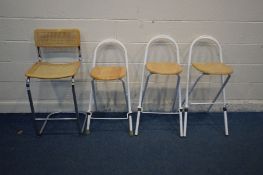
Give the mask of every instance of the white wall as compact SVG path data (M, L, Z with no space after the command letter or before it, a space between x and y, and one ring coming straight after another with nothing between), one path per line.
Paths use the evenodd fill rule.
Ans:
M144 51L146 43L150 38L158 34L167 34L173 37L179 42L182 62L186 63L189 45L192 40L199 35L206 34L214 36L222 43L225 62L233 67L235 72L227 87L227 96L231 103L230 110L247 111L263 110L263 11L263 0L202 0L196 1L174 0L129 0L58 0L54 1L48 0L41 1L37 0L0 0L0 112L30 112L26 94L24 73L36 59L36 52L33 41L33 30L37 28L79 28L81 33L83 64L78 76L77 91L80 110L87 110L90 84L88 74L94 48L98 42L109 37L118 39L124 43L128 49L129 59L132 106L135 111L138 104L138 96ZM70 85L65 82L33 81L32 86L33 96L37 102L35 107L39 111L51 111L59 109L72 110L71 93ZM146 99L149 108L167 109L171 103L175 85L173 77L166 78L160 77L152 79L150 87L151 98ZM121 85L117 83L108 83L104 85L99 83L98 89L102 92L98 94L101 109L114 111L114 105L121 106L117 109L124 109L124 100L122 96ZM199 92L194 95L196 99L203 99L205 94L210 98L216 91L217 83L208 84L211 79L205 79L200 86ZM214 87L212 91L207 92L206 86ZM185 71L183 75L183 87L185 84ZM163 82L158 87L154 81ZM54 99L59 98L59 103Z

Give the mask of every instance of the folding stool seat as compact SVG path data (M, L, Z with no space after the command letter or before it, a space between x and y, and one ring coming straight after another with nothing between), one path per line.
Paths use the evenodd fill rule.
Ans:
M186 90L186 95L185 100L183 100L185 114L184 117L184 136L186 136L187 127L187 123L188 109L190 105L211 105L208 107L208 111L210 111L214 104L223 104L224 119L225 131L225 135L229 135L228 126L227 111L227 107L225 91L225 87L229 80L233 71L232 67L227 65L223 63L222 54L222 48L220 44L214 37L205 35L197 38L192 42L190 48L189 52L188 67L187 79ZM212 101L213 102L193 102L195 103L190 102L189 96L191 95L198 82L205 75L207 76L212 75L214 76L219 75L221 78L221 86L218 92ZM212 42L217 48L219 56L218 61L209 61L193 62L192 60L194 47L201 41L204 42L209 43L208 41ZM196 69L196 70L200 72L200 74L196 79L190 89L191 79L191 69L192 67ZM221 93L222 93L223 97L223 101L222 103L218 103L216 102L218 98ZM228 76L227 77L225 81L224 76Z
M90 75L93 79L100 80L116 80L121 79L126 76L126 71L125 67L111 66L96 66L96 67L92 69Z
M146 68L150 73L154 74L167 75L176 75L181 73L182 72L182 68L179 64L175 63L163 62L149 62L146 64Z
M179 52L179 48L177 43L172 37L165 35L159 35L154 37L148 42L146 47L144 61L144 65L142 75L141 87L140 92L139 103L138 107L136 124L135 135L138 135L141 114L146 113L167 114L179 114L180 136L184 135L183 134L182 121L182 115L181 96L180 75L181 71L182 73L182 68L180 64ZM179 98L179 103L178 112L151 112L143 111L143 101L150 77L150 76L154 74L159 75L176 75L177 77L177 81L175 93L176 93L173 105L173 108L178 94ZM176 52L176 60L170 61L156 61L154 62L148 61L150 47L155 43L160 40L164 40L169 42L172 44L173 48ZM144 82L145 77L145 73L147 73L146 77L146 81Z
M78 128L80 133L84 133L84 127L86 120L86 115L82 127L80 125L79 113L77 103L75 91L75 80L74 78L78 71L81 63L80 40L80 33L78 29L36 29L34 33L35 43L38 53L39 60L30 67L25 74L26 78L26 82L27 92L30 104L31 111L34 117L34 124L37 135L41 135L43 132L48 121L53 120L76 120ZM40 118L36 117L33 101L30 88L30 78L43 79L47 79L51 80L60 79L71 78L72 90L75 112L75 117L68 117L64 118L58 117L53 117L60 112L51 113L45 118ZM63 48L74 48L78 50L78 60L69 62L57 63L50 62L44 59L44 53L43 49L59 49ZM37 128L36 121L45 121L40 129ZM58 51L56 50L56 54Z
M197 70L205 74L214 75L225 75L232 74L233 72L232 66L231 68L230 66L223 64L225 63L192 63L192 66Z
M32 67L26 72L26 76L31 78L48 79L55 79L66 78L74 76L77 72L80 66L80 62L78 61L70 63L57 64L40 61L32 65Z
M129 135L133 135L131 110L130 93L129 80L128 63L128 59L127 50L123 43L115 39L107 39L100 42L95 49L94 53L93 64L92 68L90 72L90 76L92 79L91 83L92 83L90 94L90 99L88 112L87 131L89 134L90 130L91 119L96 120L102 119L107 120L118 120L127 119L129 122ZM123 87L125 100L126 102L128 113L127 111L126 117L105 118L93 117L93 112L97 111L97 106L96 93L95 82L97 82L98 81L121 81ZM124 66L120 66L116 65L112 66L103 66L97 65L97 56L100 49L104 46L110 46L120 47L124 54ZM95 110L96 111L92 111L93 101L94 102Z

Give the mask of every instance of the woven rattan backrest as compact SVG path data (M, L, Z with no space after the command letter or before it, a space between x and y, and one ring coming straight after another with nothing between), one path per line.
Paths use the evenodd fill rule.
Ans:
M80 31L77 29L37 29L34 31L35 45L38 47L80 47Z

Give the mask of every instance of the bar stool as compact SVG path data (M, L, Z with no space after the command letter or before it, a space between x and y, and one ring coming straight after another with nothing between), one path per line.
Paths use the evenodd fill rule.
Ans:
M177 42L171 37L167 35L159 35L154 37L148 42L146 47L144 61L144 65L142 74L142 78L140 92L139 102L137 114L137 119L136 124L135 135L138 135L139 126L140 122L140 118L142 113L146 113L165 114L179 114L180 136L183 136L182 121L182 116L181 95L180 74L183 70L181 66L180 67L179 48ZM143 107L142 106L145 94L150 77L155 74L156 75L176 75L177 77L177 81L175 93L176 93L173 105L173 109L178 94L179 98L179 103L178 112L151 112L143 111ZM171 61L167 62L148 62L148 61L150 46L160 40L164 40L170 42L171 42L175 49L176 53L176 60L172 62ZM144 82L145 77L146 81Z
M60 120L75 120L79 129L80 134L84 132L84 126L86 122L86 114L82 126L80 126L80 120L75 90L75 80L74 78L78 71L81 63L80 38L80 33L78 29L35 29L34 34L35 44L37 48L39 60L29 68L25 74L26 78L26 84L27 92L30 104L31 111L33 115L34 119L34 125L37 136L42 134L48 121ZM71 78L71 82L73 98L74 105L75 111L75 117L67 117L63 118L59 117L54 117L61 112L50 113L46 118L42 118L36 117L34 106L31 93L30 86L30 79L32 78L41 79L56 80L60 79ZM78 50L78 60L73 61L65 63L53 63L43 59L44 49L61 49L62 48L74 48ZM44 121L40 129L37 128L36 121ZM60 52L56 50L55 53ZM61 59L65 61L62 57Z
M96 120L125 120L127 119L129 123L129 135L133 135L131 109L130 92L129 81L128 60L127 50L123 43L115 39L108 39L101 41L96 47L94 53L92 69L90 72L90 77L92 78L91 83L92 84L90 94L90 99L88 112L87 129L87 133L90 133L90 129L91 119ZM126 117L106 118L104 118L92 117L92 109L93 103L94 101L95 111L97 110L96 92L95 83L97 81L120 81L122 84L126 103L128 112L127 111ZM123 51L124 55L124 62L125 66L97 66L96 63L98 52L103 46L109 46L107 45L112 45L116 47L120 47Z
M184 136L186 136L187 127L187 123L188 109L190 104L193 105L209 105L208 110L209 111L210 111L214 104L223 104L224 121L225 131L225 135L229 135L228 126L227 111L227 107L225 91L225 87L230 78L233 71L232 67L229 66L223 63L222 52L222 48L219 42L215 38L211 36L203 35L204 36L200 36L194 40L191 44L189 52L188 67L187 77L186 92L186 96L184 102L183 100L185 114L184 117ZM203 103L200 102L196 103L191 103L189 99L189 97L193 91L197 84L200 79L205 75L209 76L214 75L212 76L219 75L221 78L221 86L218 92L212 101L213 102ZM217 47L219 54L219 60L215 62L192 62L193 52L194 47L197 43L202 41L206 42L208 41L213 42ZM189 84L191 83L191 69L192 67L198 71L200 72L200 74L197 78L193 84L191 88L189 88ZM222 93L223 97L223 102L216 102L218 98L221 93ZM224 76L228 76L225 80Z

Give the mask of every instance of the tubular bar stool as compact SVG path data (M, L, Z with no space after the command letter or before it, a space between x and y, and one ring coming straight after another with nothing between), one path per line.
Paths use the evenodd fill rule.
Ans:
M187 80L186 91L186 96L184 101L183 102L185 105L184 112L185 110L184 121L184 136L186 136L187 126L187 122L188 108L190 104L203 105L210 105L208 109L208 111L210 111L213 105L216 104L223 104L224 121L225 129L225 135L229 135L228 127L227 110L227 106L225 94L225 87L230 78L233 71L232 67L228 66L223 63L222 54L222 48L220 44L214 37L210 36L203 35L195 39L191 44L189 53L188 66ZM213 102L205 103L190 103L189 97L193 91L198 82L204 75L220 75L221 79L222 86L220 88L218 92L212 101ZM201 41L199 40L209 40L215 43L218 48L219 52L219 62L196 63L192 63L192 55L193 49L196 44L197 43ZM189 85L191 82L190 77L191 79L190 73L191 75L191 66L192 66L201 73L197 78L190 89L189 90ZM221 103L216 101L221 93L223 94L223 102ZM223 76L227 76L226 80Z
M85 118L82 128L80 125L79 114L78 108L75 91L75 81L74 77L78 71L81 63L80 38L80 33L78 29L36 29L34 32L35 45L36 45L38 53L38 61L34 64L27 71L25 74L26 78L26 84L27 92L30 104L31 111L33 115L34 119L34 124L35 130L37 135L42 135L43 132L48 121L59 120L76 120L77 125L81 134L84 130L84 126L86 122L86 113ZM30 78L45 79L54 80L58 79L71 78L71 82L73 98L75 111L75 117L69 118L70 117L64 118L60 118L58 117L50 118L54 115L58 114L59 112L50 113L46 118L37 118L35 112L30 87ZM48 62L43 60L43 50L48 48L74 48L78 49L78 60L76 61L65 63L54 63ZM37 128L36 121L44 121L40 129Z
M180 78L180 74L182 71L182 67L180 66L179 49L177 42L171 37L166 35L159 35L154 37L147 43L147 44L145 52L144 63L140 93L139 103L137 115L136 127L135 131L135 135L138 135L139 124L140 122L141 113L146 113L167 114L179 114L180 134L180 136L183 136L182 119L182 112L183 110L181 104L181 91ZM173 108L178 95L179 97L179 108L178 112L143 112L143 108L142 106L149 79L152 74L163 75L177 75L176 94L174 101L173 106ZM176 52L176 63L174 62L148 62L149 48L154 42L158 41L159 40L166 40L170 42L175 46ZM144 83L145 76L145 72L147 72L146 80Z
M91 132L90 131L90 127L91 119L97 119L116 120L120 120L127 119L129 122L129 135L133 135L131 109L130 95L129 78L128 63L128 59L127 50L123 43L115 39L107 39L100 42L95 49L94 54L92 69L90 73L90 75L92 79L91 83L92 83L90 94L90 99L88 113L87 129L87 133ZM98 81L115 81L113 80L118 80L122 82L123 89L128 112L126 116L127 117L111 118L104 118L92 117L92 102L93 100L95 106L95 110L97 110L97 105L95 87L95 82ZM123 66L96 66L96 64L97 54L100 48L105 45L113 45L120 46L124 53L125 61L125 67Z

